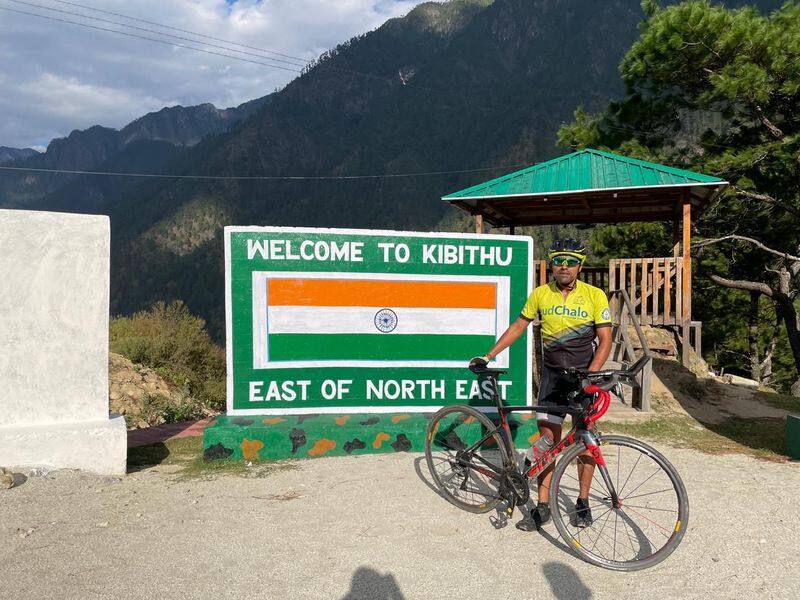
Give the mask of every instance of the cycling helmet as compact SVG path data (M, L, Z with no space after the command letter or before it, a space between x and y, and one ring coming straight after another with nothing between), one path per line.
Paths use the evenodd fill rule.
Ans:
M586 250L583 244L577 240L568 238L554 241L549 248L548 259L550 262L556 256L570 256L579 259L583 263L586 258Z

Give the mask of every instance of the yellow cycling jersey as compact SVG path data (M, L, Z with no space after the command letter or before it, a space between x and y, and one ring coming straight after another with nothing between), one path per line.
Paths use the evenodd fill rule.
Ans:
M603 290L578 280L574 288L565 299L554 281L536 288L527 299L520 316L530 322L539 316L541 323L545 365L552 367L567 367L584 368L588 366L594 353L593 343L597 327L611 326L611 318L608 300Z

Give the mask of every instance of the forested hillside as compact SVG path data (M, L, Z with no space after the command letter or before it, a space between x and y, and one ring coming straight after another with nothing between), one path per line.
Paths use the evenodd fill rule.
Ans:
M442 4L427 4L333 50L306 73L275 95L268 106L234 132L202 142L172 167L182 172L236 176L252 174L326 176L370 174L399 174L528 164L556 155L555 131L579 103L597 109L623 90L616 65L635 36L641 13L637 0L615 0L598 4L589 0L498 0L494 2L461 0ZM114 311L129 312L161 298L185 298L191 309L207 318L214 333L220 334L222 312L221 229L224 224L251 224L434 229L449 209L438 199L448 191L512 169L506 168L469 174L358 180L276 181L174 181L149 183L131 191L108 208L114 224Z

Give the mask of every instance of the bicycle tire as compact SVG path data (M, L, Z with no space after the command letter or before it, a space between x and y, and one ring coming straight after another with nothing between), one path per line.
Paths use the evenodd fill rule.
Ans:
M663 530L659 535L666 535L663 531L671 533L664 545L655 552L625 561L609 560L598 555L593 551L603 532L596 534L596 540L587 535L583 542L570 532L564 521L567 512L562 510L565 498L569 498L563 477L569 467L585 449L584 444L576 444L566 450L554 470L551 483L550 511L559 534L574 553L587 562L608 569L619 571L635 571L652 567L666 559L679 545L686 531L689 520L689 500L684 484L672 464L660 453L650 446L638 440L624 436L610 435L600 437L603 458L614 457L609 450L616 446L618 455L623 447L640 453L638 459L647 456L658 465L672 486L671 490L652 492L653 495L674 490L677 504L674 524L670 531L666 526L672 518L671 513L664 524L660 524L646 517L646 528L651 527L651 523ZM637 541L644 545L652 544L652 540L637 527L630 526L630 515L625 512L627 498L620 494L622 504L620 509L613 509L609 499L606 505L606 513L615 515L614 534L614 557L616 557L616 544L619 513L623 514L623 530L629 525L628 541L633 552L637 552L633 544ZM637 459L623 486L623 493L628 481L639 463ZM669 512L664 509L638 506L640 510L653 510ZM594 543L591 550L587 546L587 540ZM640 498L652 494L642 493L635 497ZM659 473L657 469L648 479ZM629 510L642 514L629 506ZM576 531L582 531L576 526ZM658 533L658 529L651 530ZM617 468L619 473L619 460Z
M488 482L484 480L480 482L487 490L483 498L478 498L473 502L467 502L454 494L435 467L437 458L434 454L436 447L448 445L443 433L449 426L441 427L445 423L461 421L465 425L479 424L479 427L470 427L475 431L470 432L474 438L460 441L471 444L477 442L486 432L497 427L483 413L469 406L463 405L455 405L442 408L431 418L426 432L425 455L429 471L440 494L452 504L468 512L479 513L489 512L501 502L498 492L498 481ZM483 445L487 452L491 449L492 456L482 456L483 461L490 463L495 471L501 471L508 467L510 461L507 446L498 429ZM460 467L453 464L453 457L449 459L438 458L443 463L449 460L451 469ZM475 477L481 473L471 468L469 472ZM464 477L464 473L453 471L454 476ZM469 478L465 477L461 485L466 484ZM477 467L486 467L475 462ZM453 451L448 447L450 456ZM451 429L448 435L456 431ZM464 433L460 430L456 435Z

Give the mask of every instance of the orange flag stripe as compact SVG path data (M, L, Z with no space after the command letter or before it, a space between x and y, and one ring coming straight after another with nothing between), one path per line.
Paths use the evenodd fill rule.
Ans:
M496 305L496 286L492 283L416 281L360 280L294 279L271 279L268 283L268 305L273 306L368 306L454 308L479 308L494 309Z

